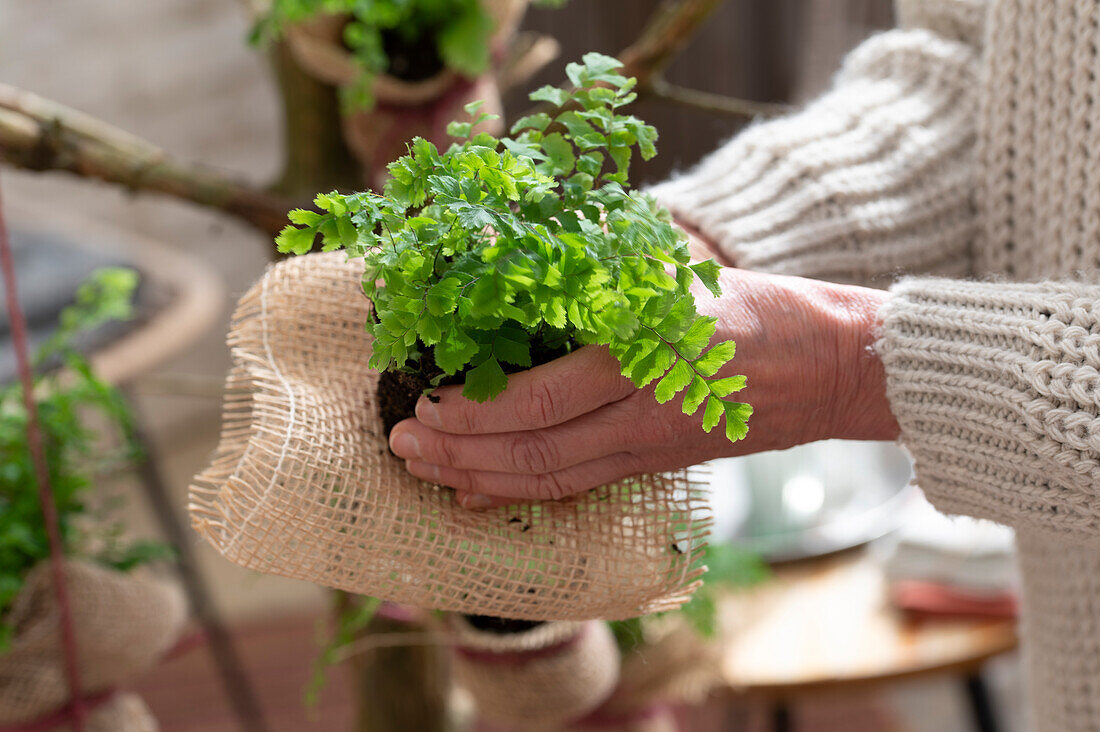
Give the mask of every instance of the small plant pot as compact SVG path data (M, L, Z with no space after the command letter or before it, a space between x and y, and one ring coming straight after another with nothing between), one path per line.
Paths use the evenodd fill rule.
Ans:
M362 293L362 263L337 252L299 257L277 264L240 300L229 336L234 362L227 384L222 438L211 465L192 481L189 506L194 527L226 558L252 570L282 575L423 608L533 620L621 619L679 607L700 582L699 558L710 522L702 485L690 471L636 477L557 501L470 512L457 504L452 490L415 479L390 452L378 407L378 373L365 367L371 356L371 338L363 332L371 305Z
M344 42L343 34L347 21L347 16L336 14L321 14L314 18L287 28L286 36L292 52L303 69L322 81L335 86L345 86L353 84L362 72ZM377 89L394 99L403 98L412 103L422 103L443 93L457 75L451 71L445 70L427 80L414 82L402 81L383 74L375 82ZM483 6L495 23L496 29L491 40L494 51L500 52L513 37L527 8L528 0L483 0Z
M619 732L674 732L677 728L672 710L675 705L697 705L703 703L714 690L722 685L720 646L703 638L681 616L668 616L643 619L643 639L637 647L624 653L617 687L600 707L574 726L579 730L615 730Z
M70 560L64 563L77 646L82 690L89 713L86 729L90 732L146 732L156 726L140 698L130 694L112 693L115 688L153 666L176 641L186 619L185 601L180 588L133 573L121 573L91 563ZM16 628L12 648L0 654L0 726L30 724L50 719L70 702L64 670L64 657L58 630L58 615L49 563L44 562L33 568L6 619Z
M606 711L599 709L570 726L574 732L678 732L679 729L672 706L666 703L654 703L645 707L624 711Z
M471 81L448 71L443 71L436 77L420 82L409 83L383 75L374 81L375 106L367 111L357 111L343 116L343 130L345 141L362 166L366 181L377 190L381 190L388 176L386 165L407 152L407 143L415 137L423 137L442 149L451 141L446 132L447 123L467 118L463 107L473 101L484 100L481 111L502 117L503 106L495 79L488 74ZM473 130L475 134L482 131L497 135L503 130L501 119L484 121Z
M352 110L343 117L343 129L346 142L363 167L366 181L380 190L385 180L385 165L406 153L406 142L419 135L439 146L447 145L446 124L451 121L465 118L464 105L476 100L485 101L481 111L502 116L503 107L495 77L491 72L471 80L445 68L425 79L409 80L384 73L373 79L371 89L375 105L360 111ZM344 16L324 15L287 29L287 39L298 63L315 77L337 86L352 86L362 72L343 42ZM486 0L485 5L497 28L492 41L494 48L500 49L514 34L526 8L527 0ZM476 130L499 134L503 128L500 119L483 122Z
M555 729L585 716L598 707L613 690L618 680L620 656L612 634L605 623L599 621L542 623L518 632L476 629L466 617L453 616L448 620L454 636L453 672L456 683L468 691L475 701L479 716L490 722L521 730Z

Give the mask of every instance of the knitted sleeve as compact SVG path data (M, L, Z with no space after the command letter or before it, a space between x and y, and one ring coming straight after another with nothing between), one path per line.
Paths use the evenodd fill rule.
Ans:
M901 271L963 276L970 272L970 244L976 226L972 203L978 60L977 38L983 0L907 0L898 4L902 21L923 26L898 29L874 36L849 54L830 91L793 115L751 126L686 173L654 187L651 192L680 219L696 228L719 248L718 256L739 267L853 283L887 285L889 276Z
M886 369L888 399L901 428L902 440L914 457L917 482L940 510L988 518L1003 523L1083 537L1100 533L1100 285L1065 283L1014 284L918 279L895 284L883 312L882 335L876 347Z

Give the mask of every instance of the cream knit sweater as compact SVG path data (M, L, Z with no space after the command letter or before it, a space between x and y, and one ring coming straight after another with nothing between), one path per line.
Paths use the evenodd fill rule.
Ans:
M1100 731L1100 0L899 0L900 29L875 36L850 54L830 91L793 116L752 126L686 174L652 190L665 205L714 240L729 263L737 266L890 288L878 349L886 368L888 397L914 461L917 479L932 502L943 511L990 518L1016 527L1024 586L1023 633L1035 727L1046 732ZM941 278L899 279L917 273Z

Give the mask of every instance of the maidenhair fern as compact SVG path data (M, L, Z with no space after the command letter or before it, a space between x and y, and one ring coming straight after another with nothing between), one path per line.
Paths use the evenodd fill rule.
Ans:
M683 411L690 415L703 408L703 427L708 432L724 419L727 438L737 440L746 435L751 406L728 398L745 386L744 376L717 376L735 354L732 340L713 344L717 319L699 315L689 288L696 277L716 296L719 266L711 260L691 264L685 235L650 196L628 189L628 169L635 152L645 160L655 156L656 129L618 110L634 100L634 80L622 76L618 60L592 52L566 69L573 88L543 87L530 95L550 110L519 119L506 139L470 132L485 117L477 103L467 106L471 121L451 124L448 132L462 140L443 152L421 137L410 142L408 154L389 165L391 177L382 193L319 194L315 210L295 210L277 241L280 252L306 253L319 235L323 250L342 249L365 260L364 289L374 304L374 317L366 326L375 339L370 366L382 370L400 369L430 350L436 363L447 375L464 374L464 396L480 402L494 398L507 386L506 370L531 366L532 345L565 342L606 345L638 388L656 381L655 396L663 404L681 393Z

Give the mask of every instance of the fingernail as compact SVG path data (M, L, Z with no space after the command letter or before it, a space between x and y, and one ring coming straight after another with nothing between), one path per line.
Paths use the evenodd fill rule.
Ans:
M415 476L423 480L438 483L440 479L439 467L432 464L407 460L406 465L407 470Z
M442 425L436 406L426 397L421 397L418 401L415 408L415 413L418 420L425 425L439 429Z
M390 445L392 451L397 455L404 458L421 458L421 453L418 439L412 434L406 431L400 431L395 433L391 434Z
M463 508L474 510L482 510L492 507L492 501L490 497L480 494L467 494L460 499L460 503Z

